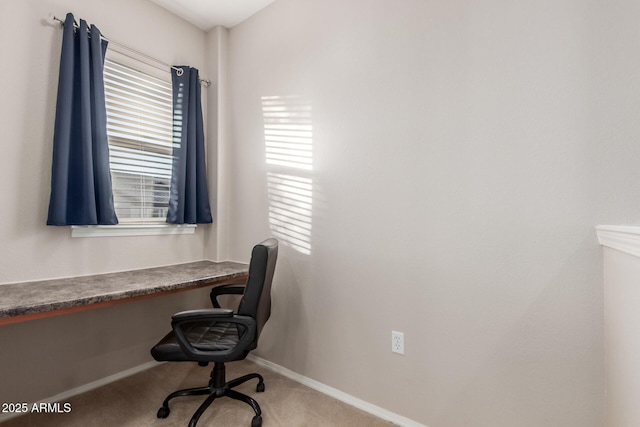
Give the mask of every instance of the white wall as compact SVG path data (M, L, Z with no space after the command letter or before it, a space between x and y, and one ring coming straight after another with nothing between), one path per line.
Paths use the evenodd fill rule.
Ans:
M283 246L277 271L273 313L258 351L262 357L369 402L433 427L602 426L604 419L603 300L600 252L593 228L597 223L626 223L640 220L639 122L636 118L640 96L638 4L621 0L606 3L571 1L516 2L500 0L486 2L401 0L392 2L381 0L279 0L229 32L230 180L232 190L230 257L241 257L248 245L270 234L267 173L293 170L266 165L262 102L264 96L297 96L312 107L313 135L313 184L311 253L307 255ZM399 356L390 352L390 330L404 331L407 355Z
M229 160L227 152L227 145L220 142L228 140L227 134L228 130L227 83L227 37L228 31L225 27L217 26L206 34L206 49L205 56L208 73L211 84L207 91L208 114L207 119L208 130L207 137L207 157L210 201L215 223L214 231L208 235L205 241L206 258L214 260L228 260L228 254L227 250L229 237L228 225L229 207L229 199L233 192L227 181ZM246 255L240 259L246 261Z
M106 36L169 63L187 63L200 69L205 78L205 33L147 0L25 0L16 2L0 1L0 56L3 60L0 105L3 147L0 162L2 209L0 216L0 284L13 282L99 273L200 260L205 257L206 244L214 226L199 226L195 235L104 238L71 238L69 227L49 227L45 226L49 196L53 128L62 30L46 20L50 13L62 18L69 12L98 26ZM193 292L75 314L0 327L0 384L0 402L34 402L142 364L151 360L149 349L170 327L170 314L206 303L204 292Z
M606 410L608 427L631 427L640 425L640 409L637 404L640 393L640 373L637 366L640 355L640 336L637 331L640 320L638 308L640 304L640 288L638 281L640 274L640 261L637 257L604 247L605 344L606 362Z

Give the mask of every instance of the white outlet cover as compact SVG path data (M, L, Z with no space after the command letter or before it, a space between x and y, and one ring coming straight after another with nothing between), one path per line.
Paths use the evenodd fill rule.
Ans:
M392 331L392 352L400 354L404 354L404 333L395 331Z

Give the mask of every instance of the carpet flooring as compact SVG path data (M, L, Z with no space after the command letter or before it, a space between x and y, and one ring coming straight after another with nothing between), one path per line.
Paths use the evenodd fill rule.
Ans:
M72 398L67 401L72 407L69 413L30 413L1 423L0 427L162 427L187 426L192 415L206 396L180 397L173 399L170 404L171 413L167 419L157 419L156 413L167 394L178 389L206 385L211 367L200 367L193 363L166 363ZM393 424L323 394L249 361L227 363L227 380L252 372L259 372L265 379L266 390L262 394L255 391L257 380L252 380L234 389L254 397L262 408L263 427L333 427L337 426L354 427L387 427ZM198 427L210 426L231 427L249 427L254 414L250 406L229 398L220 398L215 401L198 421Z

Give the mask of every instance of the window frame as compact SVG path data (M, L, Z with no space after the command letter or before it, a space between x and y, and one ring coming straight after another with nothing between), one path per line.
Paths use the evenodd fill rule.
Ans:
M162 217L155 220L148 218L140 218L136 219L126 218L119 218L119 224L115 225L79 226L71 226L71 237L107 237L130 236L169 235L194 234L197 224L168 224ZM170 81L170 75L166 70L162 70L139 59L132 57L128 54L108 48L106 56L108 60L118 63L161 80ZM109 145L111 150L111 141Z

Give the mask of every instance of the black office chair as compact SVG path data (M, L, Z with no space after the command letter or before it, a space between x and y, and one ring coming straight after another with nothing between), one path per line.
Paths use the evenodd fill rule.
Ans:
M177 396L209 395L192 416L188 426L194 427L202 414L216 398L225 396L248 403L256 413L251 422L251 427L260 427L262 423L261 408L253 398L232 389L253 378L258 378L256 392L263 392L265 388L263 377L255 372L227 382L225 376L225 362L243 360L257 345L259 336L270 314L271 308L271 287L278 251L278 240L268 239L253 248L246 285L237 285L214 287L211 293L211 298L214 308L181 312L173 315L171 323L173 330L151 349L151 353L156 361L194 361L204 366L209 362L214 362L208 386L179 390L168 395L157 414L157 418L166 418L170 412L168 401ZM236 314L231 310L221 308L216 296L226 294L243 294Z

